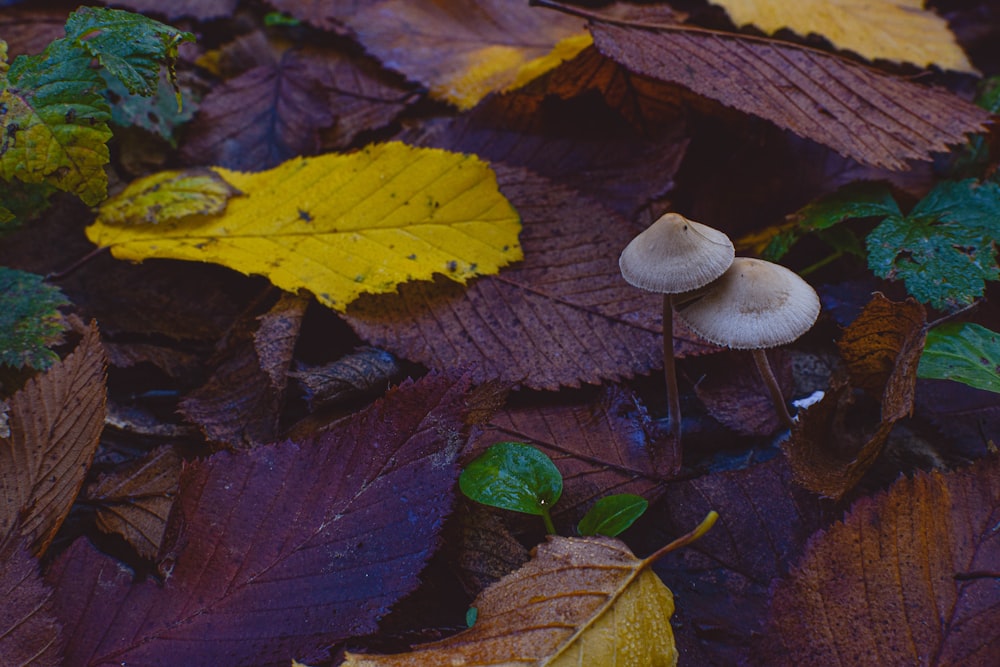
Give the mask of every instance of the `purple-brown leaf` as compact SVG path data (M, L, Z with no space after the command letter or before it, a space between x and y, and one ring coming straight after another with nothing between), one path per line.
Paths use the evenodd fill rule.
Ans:
M59 667L63 665L61 629L52 608L52 592L43 582L38 570L38 563L25 549L18 546L18 537L10 536L5 540L0 540L0 665L41 667Z

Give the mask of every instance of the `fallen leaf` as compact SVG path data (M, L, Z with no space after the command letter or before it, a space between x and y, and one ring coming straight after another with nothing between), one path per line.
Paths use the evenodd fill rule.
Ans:
M375 667L383 665L445 666L452 665L544 664L559 667L574 665L677 665L677 654L669 621L674 609L672 594L649 569L650 562L638 559L620 540L605 537L569 538L554 536L537 548L532 561L487 589L471 603L478 611L476 623L468 630L440 642L424 645L407 654L374 656L348 653L344 665L352 667Z
M397 377L401 372L398 362L392 354L376 348L365 347L324 366L302 368L289 374L300 382L306 391L306 398L313 411L365 396L375 396L383 392Z
M170 20L188 17L203 21L229 16L232 16L238 4L238 0L174 0L168 4L155 0L98 0L103 4L112 5L145 14L161 14Z
M59 358L49 347L61 342L67 325L58 309L69 302L59 289L44 282L41 276L0 266L0 363L20 368L26 366L43 370Z
M949 322L933 328L928 331L918 370L918 377L954 380L977 388L1000 393L1000 343L997 332L977 324L966 322Z
M465 289L443 281L401 285L399 294L358 300L344 317L360 337L399 356L437 368L469 367L477 381L496 379L540 390L620 379L662 367L662 297L630 287L621 277L617 257L637 231L621 218L577 192L520 169L510 168L494 164L502 190L520 212L524 226L521 236L525 260L497 277L480 279ZM679 326L673 343L678 357L715 350Z
M916 411L920 414L927 415L936 427L942 438L947 441L956 455L964 458L966 462L980 458L995 450L1000 439L996 435L1000 430L1000 395L947 381L922 380L917 382Z
M35 556L44 553L67 515L80 489L97 447L104 422L106 359L102 349L96 324L92 324L75 350L45 373L33 378L9 400L9 436L0 440L0 496L6 500L0 505L0 540L22 536Z
M882 59L897 62L910 62L922 68L932 65L963 72L976 72L949 29L946 21L931 11L923 10L924 0L807 0L792 4L771 0L711 0L713 4L724 7L737 26L754 25L770 35L785 27L802 36L819 33L837 48L852 51L870 60Z
M530 560L529 551L515 538L498 513L478 504L468 502L459 506L457 513L460 524L460 536L457 542L456 568L466 591L473 595L477 595L486 588L523 565Z
M65 664L62 655L63 639L60 626L54 613L51 590L42 581L37 560L26 549L19 546L16 537L8 535L5 539L0 539L0 664L39 667L60 667Z
M849 665L868 666L928 664L982 666L994 664L1000 647L1000 627L998 623L1000 558L995 527L1000 504L1000 468L994 458L955 473L919 473L912 479L901 479L887 492L859 500L842 522L813 537L796 568L775 586L767 628L755 644L755 665Z
M104 222L111 225L142 224L156 224L162 221L177 220L196 215L206 216L223 212L229 199L241 193L216 172L206 168L181 171L164 171L142 179L141 186L132 188L128 197L118 197L108 200L101 205L99 215ZM163 193L170 193L168 198Z
M287 292L307 288L325 305L338 310L364 292L394 292L401 281L428 279L436 272L462 283L474 276L495 272L508 263L521 259L518 214L496 190L495 174L476 157L389 143L369 146L358 153L293 159L267 172L243 173L214 168L225 180L247 196L230 199L225 213L206 220L189 218L148 226L119 227L100 220L86 229L89 239L98 245L109 246L114 257L139 261L156 257L218 262L247 274L262 274ZM128 198L146 188L142 178L117 197ZM161 189L165 202L171 194Z
M931 153L965 141L965 134L982 131L988 113L944 90L924 87L831 54L776 41L681 27L649 29L597 22L591 27L598 50L635 72L685 86L698 94L751 114L757 115L797 134L823 144L862 163L898 170L907 168L907 160L931 160Z
M751 356L745 352L729 351L707 357L699 362L693 371L699 378L694 387L696 394L712 417L736 433L752 436L768 436L785 427L776 410L772 399ZM768 355L783 395L789 397L793 382L791 365L780 350L772 350Z
M96 525L102 532L119 534L134 548L140 557L152 560L159 553L165 533L168 518L177 491L181 469L181 458L173 448L168 446L159 448L148 455L100 477L96 482L87 488L84 497L87 503L96 506Z
M47 573L67 637L66 664L90 666L118 663L225 667L229 665L287 665L293 655L307 661L321 658L331 644L349 637L370 634L393 604L417 587L419 573L436 548L443 521L451 507L458 470L455 458L464 436L463 412L468 382L438 375L401 385L376 404L312 440L261 447L239 454L223 452L185 467L168 532L176 538L161 553L163 582L134 580L131 572L116 560L97 551L86 539L77 540Z
M848 366L850 381L835 378L825 396L802 413L792 428L790 437L782 446L794 471L797 481L816 493L832 498L840 498L858 483L879 455L895 423L912 412L915 398L916 374L924 339L924 308L912 300L900 303L894 302L877 293L858 317L845 331L838 346ZM853 386L864 388L865 395L855 396Z

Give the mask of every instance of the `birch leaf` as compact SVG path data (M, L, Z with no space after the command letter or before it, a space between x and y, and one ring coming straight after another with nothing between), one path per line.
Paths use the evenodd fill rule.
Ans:
M402 281L431 278L437 272L461 283L477 275L496 273L500 267L522 258L518 237L520 225L517 213L497 189L496 177L487 165L474 156L417 148L394 142L370 146L351 155L328 154L314 158L295 158L265 172L239 173L216 167L211 169L245 196L230 199L223 214L162 219L159 225L114 225L103 211L118 210L141 193L141 218L150 207L149 179L161 178L156 175L135 182L108 203L87 233L93 243L110 247L114 257L136 261L157 257L220 263L243 273L265 275L277 286L292 293L303 287L316 295L320 302L339 311L361 294L393 292ZM161 205L168 208L178 195L169 187L160 187Z
M824 36L837 48L853 51L870 60L882 59L898 62L907 62L923 67L935 64L947 69L966 72L976 71L956 41L943 18L923 8L924 0L802 0L792 3L775 0L712 0L713 4L724 7L738 27L751 23L771 35L784 27L804 36L814 33Z

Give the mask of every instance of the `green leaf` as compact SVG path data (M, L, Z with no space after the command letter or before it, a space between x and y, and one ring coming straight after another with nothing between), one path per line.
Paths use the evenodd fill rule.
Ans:
M610 537L615 537L632 525L648 508L648 500L633 494L616 494L599 499L581 520L577 526L578 533L582 536L604 535Z
M55 287L44 284L41 276L0 266L0 363L18 367L28 366L39 369L45 369L59 358L47 347L61 342L65 325L58 308L69 303L65 296Z
M112 123L119 127L138 127L157 135L176 148L175 130L193 117L198 105L192 102L190 96L186 97L184 106L179 110L174 92L165 75L159 76L157 92L152 97L130 93L119 79L102 71L111 105Z
M473 461L462 471L459 481L462 492L471 499L486 505L541 516L547 515L550 507L558 500L562 491L562 476L548 457L537 449L526 444L514 442L502 442L494 445Z
M869 267L882 278L903 279L908 291L916 298L937 308L954 309L970 303L983 295L986 281L999 278L994 239L1000 237L1000 186L994 183L979 183L972 178L957 182L944 182L935 187L907 216L893 215L886 218L868 237Z
M51 195L57 190L46 183L30 184L15 180L9 183L5 183L0 190L0 210L9 212L9 217L0 212L0 235L17 228L23 223L36 217L50 205Z
M947 323L931 329L927 334L925 346L917 371L918 377L924 378L953 380L980 389L1000 393L1000 334L980 325L971 323Z
M301 21L291 16L289 16L280 12L268 12L264 18L264 24L269 27L293 27L301 25Z
M852 219L898 215L900 211L888 187L882 183L858 182L843 187L831 194L820 198L805 206L791 217L799 223L796 227L778 234L764 250L763 256L770 261L776 261L786 254L797 241L806 233L827 229L847 220Z
M100 93L103 83L98 73L90 67L91 56L67 40L54 41L41 55L20 56L13 61L5 77L0 73L0 176L7 180L15 178L27 183L48 183L60 189L74 193L89 205L95 205L106 197L107 181L103 166L110 160L106 143L112 135L107 123L110 117L110 107Z
M166 64L173 89L178 91L173 69L177 56L178 45L182 42L194 40L194 36L138 14L116 9L82 7L69 16L66 25L67 38L79 44L105 68L108 73L121 81L129 92L146 96L154 95L158 86L160 64Z

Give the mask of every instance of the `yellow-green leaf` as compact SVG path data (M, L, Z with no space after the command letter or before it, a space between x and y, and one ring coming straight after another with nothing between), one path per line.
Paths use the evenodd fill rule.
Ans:
M946 21L932 12L924 10L924 0L799 0L792 2L781 0L711 0L713 4L723 6L737 26L752 24L770 34L786 27L799 35L820 34L838 48L852 51L870 60L882 59L912 63L922 67L934 64L946 69L967 72L976 71L948 28Z
M134 182L120 195L106 201L100 210L100 218L105 224L114 225L148 223L152 224L180 219L193 215L210 215L224 211L229 197L241 193L217 173L209 169L193 169L184 171L167 171L158 173Z
M403 281L431 278L436 272L463 283L470 277L497 272L500 267L522 258L518 237L520 222L516 211L498 191L495 176L487 164L476 157L434 149L419 149L395 142L370 146L356 153L292 159L269 171L243 174L216 167L211 169L244 195L230 198L224 213L162 221L156 225L119 225L100 217L86 232L92 243L109 247L116 258L138 261L153 257L215 262L247 274L261 274L286 291L309 290L325 305L342 311L359 294L392 292ZM142 178L108 204L118 208L121 200L141 196L151 186ZM181 182L173 176L160 185Z

